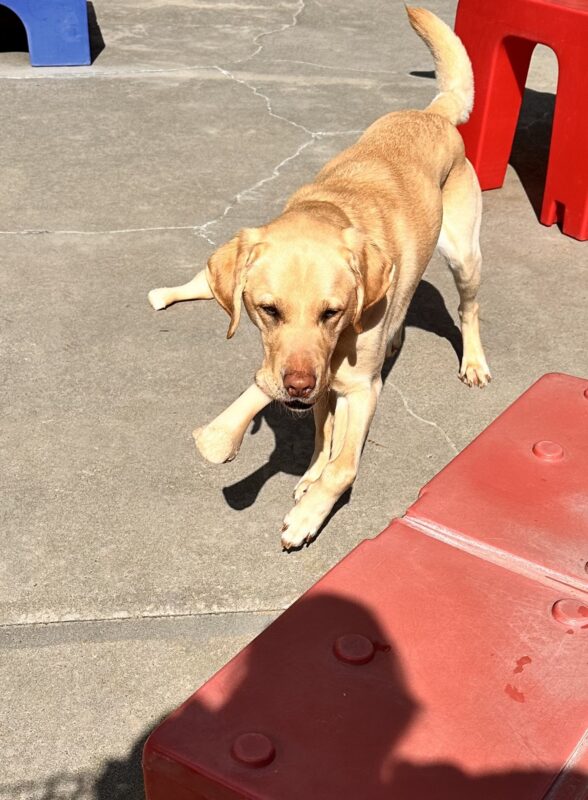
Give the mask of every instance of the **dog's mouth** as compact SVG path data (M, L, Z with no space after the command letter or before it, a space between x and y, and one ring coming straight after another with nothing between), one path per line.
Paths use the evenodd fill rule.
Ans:
M303 413L311 410L314 404L314 401L305 402L295 399L297 400L282 401L287 408L291 410L299 413Z

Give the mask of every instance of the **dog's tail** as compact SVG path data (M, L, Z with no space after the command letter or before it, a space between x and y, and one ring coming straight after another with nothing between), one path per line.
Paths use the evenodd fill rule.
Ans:
M406 6L411 26L426 44L434 57L439 93L425 110L444 116L455 125L466 122L473 107L474 93L474 83L471 62L461 41L448 25L427 9Z

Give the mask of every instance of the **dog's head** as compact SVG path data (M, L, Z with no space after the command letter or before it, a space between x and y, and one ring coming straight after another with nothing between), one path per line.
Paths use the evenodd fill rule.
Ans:
M328 387L330 378L330 362L341 333L351 326L359 333L364 312L384 296L391 282L391 266L379 248L354 228L343 228L302 215L289 214L261 228L244 230L214 253L208 261L207 278L214 296L231 318L227 338L231 337L237 328L243 304L255 325L260 329L264 350L264 362L256 377L257 384L269 395L295 410L304 410L310 407Z

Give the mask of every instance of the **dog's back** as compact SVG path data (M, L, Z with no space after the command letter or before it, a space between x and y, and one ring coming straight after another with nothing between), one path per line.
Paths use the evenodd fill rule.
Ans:
M351 221L362 229L368 230L380 246L391 248L398 235L403 235L406 225L419 229L418 237L424 252L431 251L437 240L441 224L441 189L451 170L465 161L463 142L455 126L468 118L473 104L473 76L470 62L462 43L449 27L431 12L421 8L407 8L410 23L429 48L434 58L439 92L426 109L392 112L376 120L355 143L327 163L312 183L302 187L290 199L287 210L310 200L334 203L345 209Z

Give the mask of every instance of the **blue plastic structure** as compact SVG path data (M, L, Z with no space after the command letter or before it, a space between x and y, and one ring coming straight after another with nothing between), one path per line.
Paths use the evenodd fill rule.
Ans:
M34 66L50 66L87 65L91 63L86 0L3 0L0 4L6 6L18 16L26 29L31 63Z

